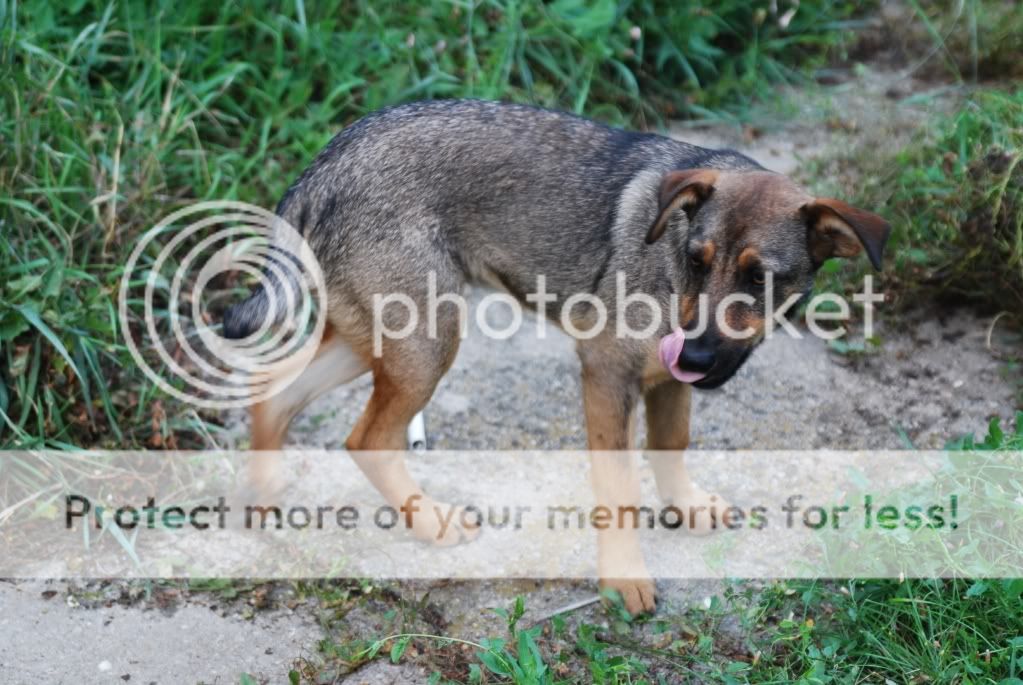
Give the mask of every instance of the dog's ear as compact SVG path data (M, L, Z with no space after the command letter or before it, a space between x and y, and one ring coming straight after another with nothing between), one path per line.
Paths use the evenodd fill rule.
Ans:
M808 229L808 242L810 253L817 265L832 257L852 257L858 255L864 248L874 268L880 271L884 247L891 231L891 225L880 216L854 207L836 199L818 198L800 208Z
M661 183L658 201L658 214L646 237L646 244L654 243L662 236L672 213L679 208L683 208L691 220L696 211L712 194L718 177L718 171L709 169L689 169L666 172Z

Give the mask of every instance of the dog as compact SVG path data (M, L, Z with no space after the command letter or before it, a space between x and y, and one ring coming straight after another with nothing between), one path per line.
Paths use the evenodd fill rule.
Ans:
M541 274L558 303L579 292L599 297L613 320L618 312L616 274L625 274L630 291L648 294L662 311L664 323L645 339L619 336L607 329L577 341L593 488L598 503L613 508L637 504L639 479L627 451L634 448L634 413L640 398L646 402L649 456L660 496L677 507L707 507L721 501L692 484L678 452L688 447L691 390L716 388L732 377L765 335L765 282L770 276L779 299L809 293L817 270L828 258L866 254L877 269L891 228L883 218L835 199L814 197L791 180L734 151L706 149L658 135L616 129L574 115L522 105L470 100L409 103L372 113L337 134L288 190L275 211L301 233L322 267L326 285L328 327L310 366L280 393L252 407L252 448L279 450L291 419L316 396L371 371L373 394L345 444L358 465L392 507L419 495L422 512L440 505L426 497L400 458L409 421L424 408L457 354L461 322L457 307L438 307L433 335L420 320L404 338L387 339L374 351L374 324L400 329L411 319L405 310L388 309L386 318L374 322L374 296L398 292L425 306L429 273L439 294L457 294L470 282L496 286L535 309L528 295ZM600 586L617 591L632 615L655 610L655 586L646 571L635 529L610 527L597 533ZM224 314L223 335L236 339L250 335L266 322L280 320L282 295L262 286ZM746 297L727 310L727 328L751 332L739 340L723 334L720 320L682 343L701 299L712 305L735 293ZM440 530L437 522L423 516L411 524L414 535L444 546L474 537L479 530L467 524ZM579 302L567 319L585 331L599 319L592 303ZM639 328L650 321L628 308L624 319ZM713 515L697 531L716 527ZM289 284L277 281L268 287L284 291Z

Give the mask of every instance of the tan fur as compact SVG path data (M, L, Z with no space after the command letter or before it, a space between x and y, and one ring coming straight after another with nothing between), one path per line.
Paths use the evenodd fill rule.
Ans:
M718 178L718 171L712 169L673 170L664 175L659 193L658 217L649 230L646 240L648 244L657 241L663 233L673 213L679 209L696 205L706 200L711 193Z
M745 271L759 264L760 260L759 252L753 247L748 247L740 253L737 261L738 267L740 271Z
M857 208L839 200L828 198L817 198L802 207L802 211L811 227L810 238L810 249L815 257L822 260L833 256L842 257L852 257L858 255L865 248L871 261L876 268L880 268L884 246L890 234L891 228L887 221L876 215Z
M591 460L591 479L597 507L605 507L612 512L618 512L625 508L638 506L640 497L638 474L631 454L627 451L634 443L634 395L622 393L621 384L605 369L589 367L583 361L583 398ZM655 592L643 559L636 530L622 525L621 517L615 516L615 524L598 530L598 569L601 587L619 592L630 611L652 611L655 607Z
M744 332L749 331L749 340L754 342L759 340L765 329L765 321L763 317L759 317L740 304L734 304L727 311L725 315L726 321L731 329L736 332Z
M327 326L313 359L303 372L278 393L250 407L251 437L251 449L257 451L277 451L283 447L290 421L310 402L329 390L355 379L370 369L364 361L366 357L357 353L343 341L332 326ZM248 481L255 491L265 493L275 492L280 485L279 465L273 455L265 455L253 460L248 470ZM283 363L270 375L279 378L289 378L294 372L289 363Z
M716 246L714 242L710 240L706 240L701 247L701 260L704 265L709 265L713 263L716 250Z
M680 316L680 323L684 328L692 322L695 317L697 312L698 298L688 295L682 295L680 299L680 305L681 309Z

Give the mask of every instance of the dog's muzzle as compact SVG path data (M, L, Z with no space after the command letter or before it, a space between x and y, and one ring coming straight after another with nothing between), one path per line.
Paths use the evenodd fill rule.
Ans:
M703 379L714 363L713 352L711 352L709 364L705 364L707 356L700 350L696 350L696 357L702 360L699 367L692 367L686 361L686 369L682 369L681 363L686 352L686 339L685 332L679 327L661 339L658 350L661 363L676 380L687 383L695 383Z

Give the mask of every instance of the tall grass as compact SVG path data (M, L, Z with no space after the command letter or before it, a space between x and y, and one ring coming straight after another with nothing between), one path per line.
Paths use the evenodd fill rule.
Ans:
M652 123L663 117L733 112L772 81L797 78L797 68L841 41L843 24L854 4L804 0L786 24L786 2L773 14L770 1L700 4L653 1L425 0L414 3L374 3L366 1L141 2L104 0L0 0L0 407L0 446L196 445L211 418L160 398L129 361L115 320L113 299L126 252L140 232L180 205L203 199L240 199L271 207L288 183L337 130L368 111L404 100L462 96L511 99L570 109L617 123Z

